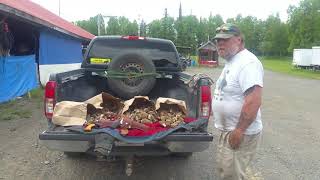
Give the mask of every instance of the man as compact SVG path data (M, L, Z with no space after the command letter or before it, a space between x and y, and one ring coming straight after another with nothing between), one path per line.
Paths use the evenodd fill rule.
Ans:
M0 57L7 56L11 55L10 54L10 49L12 48L13 42L13 37L10 31L9 30L8 24L5 21L5 19L2 19L0 22Z
M262 129L260 108L262 95L263 79L263 68L261 63L254 54L245 49L243 36L238 27L232 24L225 24L216 29L216 34L215 39L217 46L219 56L226 60L225 66L219 78L216 83L216 88L214 92L213 104L212 106L215 122L215 126L219 131L220 135L217 152L218 169L218 173L221 179L247 179L245 172L249 164L252 160L256 152Z

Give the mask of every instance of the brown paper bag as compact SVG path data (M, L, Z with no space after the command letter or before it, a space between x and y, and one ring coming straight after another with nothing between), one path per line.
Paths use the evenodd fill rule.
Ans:
M85 123L87 115L87 104L82 102L64 101L60 101L62 102L57 103L54 109L52 120L53 123L57 125L64 126L82 125Z
M154 109L154 103L148 99L150 98L146 96L135 96L135 97L124 102L124 106L122 110L122 114L123 114L131 108L131 107L136 108L140 108L142 106L152 106Z
M102 93L98 95L91 98L84 102L63 101L56 104L53 114L52 122L57 125L63 126L67 126L82 125L86 122L87 116L89 114L93 114L98 112L102 110L102 108L106 108L113 112L117 113L121 112L124 105L119 98L117 98L107 93Z
M107 93L104 92L100 94L91 98L86 101L85 102L85 103L93 105L96 109L99 109L106 108L111 111L115 113L120 113L122 110L124 106L124 105L121 99L115 97Z
M187 110L185 101L175 99L171 98L165 98L161 97L157 99L156 102L155 106L156 110L158 110L162 107L161 106L166 104L171 105L177 105L178 107L184 115L187 115Z

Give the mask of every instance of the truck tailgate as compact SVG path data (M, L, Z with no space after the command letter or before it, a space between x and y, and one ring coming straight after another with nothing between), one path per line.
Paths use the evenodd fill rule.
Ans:
M112 151L110 155L121 156L133 155L144 156L150 156L167 155L171 153L178 152L200 152L206 150L210 145L213 140L212 134L203 132L195 133L187 133L175 132L170 134L164 138L158 141L152 141L144 143L128 143L120 141L114 141ZM72 132L43 131L39 136L40 142L50 149L55 150L67 152L91 152L95 145L96 135L92 134L84 134Z
M86 141L94 141L94 134L85 134L72 132L64 131L45 131L40 134L39 135L39 139L42 140L57 140ZM191 133L181 132L176 132L170 134L161 140L162 141L210 141L214 140L212 134L205 132L198 132L200 133L195 132Z

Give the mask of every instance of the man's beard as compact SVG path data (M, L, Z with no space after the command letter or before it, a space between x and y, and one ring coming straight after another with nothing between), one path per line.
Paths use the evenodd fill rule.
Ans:
M227 53L226 52L224 56L221 56L219 53L219 56L228 61L229 61L238 53L239 49L238 47L233 47L229 49Z

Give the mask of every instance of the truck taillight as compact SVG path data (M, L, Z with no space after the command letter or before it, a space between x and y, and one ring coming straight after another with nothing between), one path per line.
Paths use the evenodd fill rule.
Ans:
M209 86L201 86L201 112L200 116L209 118L211 114L211 87Z
M56 82L54 81L48 81L45 87L44 107L45 115L48 119L51 119L52 117L55 104L55 96Z
M145 37L135 36L123 36L120 38L130 40L145 40L146 38Z

